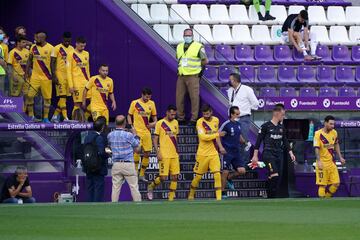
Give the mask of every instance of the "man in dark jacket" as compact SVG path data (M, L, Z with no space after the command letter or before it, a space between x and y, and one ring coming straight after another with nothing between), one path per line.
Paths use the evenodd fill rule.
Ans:
M104 202L104 197L105 177L108 173L107 164L107 159L108 157L105 151L105 147L107 146L107 138L103 133L106 126L106 122L105 118L98 118L94 123L94 131L89 131L88 135L86 136L84 141L84 145L91 143L95 140L98 149L98 153L101 159L101 169L97 172L93 173L88 171L84 167L84 171L86 174L87 199L88 202Z

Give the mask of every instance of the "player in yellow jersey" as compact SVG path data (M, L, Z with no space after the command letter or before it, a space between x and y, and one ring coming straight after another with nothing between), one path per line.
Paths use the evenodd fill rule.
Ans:
M316 183L318 186L318 196L322 198L327 197L332 197L337 190L340 184L340 180L338 171L337 167L335 163L335 153L337 154L341 163L345 164L345 160L342 156L339 145L337 132L334 128L335 124L335 118L332 116L326 116L324 122L324 127L321 129L315 132L314 139L314 144L316 159Z
M29 86L27 82L25 82L25 74L26 66L29 56L29 50L25 48L27 44L27 40L24 36L19 36L16 40L16 47L10 51L8 61L7 59L8 67L8 71L10 82L10 95L14 97L18 97L22 94L26 96Z
M87 92L89 91L91 95L90 106L91 113L92 115L93 121L97 121L98 117L102 116L106 118L106 123L109 124L109 110L107 104L109 97L111 101L111 107L114 112L116 109L116 102L114 97L113 88L113 80L108 77L109 69L108 65L102 64L99 69L99 75L94 76L90 78L85 87L83 94L83 109L86 109L86 100Z
M50 67L51 58L51 54L53 50L53 46L46 42L46 33L43 31L38 31L35 35L36 44L32 45L30 51L28 62L26 68L26 80L31 74L29 86L30 85L27 97L27 108L29 117L33 120L35 120L34 113L34 98L40 89L44 101L43 118L43 123L50 123L48 117L51 103L52 91L52 75ZM32 67L32 73L29 72Z
M216 200L221 200L222 196L221 187L220 160L219 155L217 148L218 147L221 154L225 154L226 152L221 142L220 137L225 136L226 132L219 132L219 119L211 114L213 113L211 106L207 104L202 106L202 117L197 122L196 127L199 140L198 150L196 156L196 162L194 168L194 173L195 175L192 181L188 198L189 200L193 200L195 196L195 192L203 175L210 170L214 177L214 184L216 196Z
M154 146L157 153L157 157L159 166L159 176L155 178L153 182L148 185L148 193L147 195L149 200L153 200L153 191L156 186L167 179L170 173L171 180L170 184L168 197L169 201L173 201L175 197L175 192L177 188L177 182L178 176L180 172L180 166L178 150L177 145L177 136L179 133L179 128L178 121L175 119L177 110L175 106L171 105L167 109L165 117L157 122L155 127Z
M142 91L142 97L131 102L127 118L129 124L135 129L137 133L140 138L140 142L143 154L143 158L142 158L139 176L139 180L147 182L145 176L145 172L149 164L150 153L152 149L151 128L155 127L157 120L157 113L155 103L151 99L152 95L152 91L148 88L144 88ZM140 154L134 152L134 158L136 170L138 170L138 166L140 161ZM150 123L150 117L153 120Z
M61 113L65 121L69 120L68 119L66 103L67 98L70 94L69 88L73 89L72 81L68 81L68 76L67 71L69 70L68 66L68 56L72 53L74 49L71 45L71 32L64 32L63 37L63 42L55 46L53 51L51 55L51 71L56 74L53 74L53 82L55 83L56 93L58 100L57 107L55 111L51 120L53 122L59 122L59 116Z
M75 49L69 56L68 65L69 69L68 74L68 81L70 86L72 84L73 88L69 89L72 94L74 103L74 107L72 113L72 117L74 120L74 112L81 110L82 103L83 97L83 93L86 85L89 80L90 76L89 62L90 60L89 53L84 50L86 46L86 41L84 37L78 37L76 40L76 44ZM86 121L91 114L89 104L87 109L84 108L85 114ZM90 97L90 93L88 91L88 95L86 97L89 101Z

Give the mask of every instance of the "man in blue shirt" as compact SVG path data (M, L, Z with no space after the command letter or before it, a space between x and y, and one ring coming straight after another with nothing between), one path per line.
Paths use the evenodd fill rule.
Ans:
M225 186L227 185L229 189L234 190L234 186L232 182L232 179L238 176L246 174L244 157L241 156L240 150L241 144L246 143L244 139L241 134L241 129L240 124L237 120L240 115L240 109L236 106L232 106L229 110L229 120L223 123L219 130L222 132L226 132L225 136L221 138L222 143L227 153L223 156L223 160L222 185L222 194L224 199L226 197ZM234 172L229 173L232 168Z

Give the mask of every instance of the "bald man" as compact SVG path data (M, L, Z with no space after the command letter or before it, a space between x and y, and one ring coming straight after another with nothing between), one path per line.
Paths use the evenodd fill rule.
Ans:
M139 153L140 149L140 140L136 133L134 129L130 133L126 128L126 118L122 115L118 115L115 120L116 129L108 135L108 143L112 153L112 158L113 164L111 173L112 175L112 202L118 202L121 189L123 183L126 180L130 188L131 194L134 201L141 201L141 196L139 191L138 182L138 178L137 173L135 169L134 156L134 151Z

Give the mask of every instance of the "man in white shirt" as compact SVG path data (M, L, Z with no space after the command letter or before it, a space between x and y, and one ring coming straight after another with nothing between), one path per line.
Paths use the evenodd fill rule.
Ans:
M246 142L248 141L248 134L250 126L251 118L251 110L257 110L259 103L257 97L256 97L252 88L248 86L241 84L241 79L239 73L231 73L229 77L229 83L230 87L227 92L229 101L229 107L233 106L237 106L240 111L240 116L238 120L240 124L242 135ZM244 151L246 144L242 144L240 154L241 152L241 156L246 163L249 159L249 151Z

